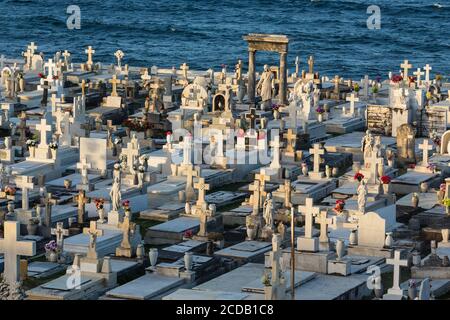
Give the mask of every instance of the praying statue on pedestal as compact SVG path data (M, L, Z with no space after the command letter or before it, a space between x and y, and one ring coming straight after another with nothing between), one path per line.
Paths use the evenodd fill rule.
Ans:
M271 103L272 99L273 91L272 92L273 86L273 74L270 70L268 66L269 65L264 65L264 70L261 76L257 86L257 91L261 97L262 98L261 109L263 109L271 107Z
M365 213L366 201L368 199L366 199L368 192L367 187L364 181L365 180L362 180L359 185L357 189L357 195L358 208L359 212L364 213Z
M273 225L274 207L271 193L268 193L265 200L264 205L264 212L263 217L265 221L265 227L267 227L273 230Z
M367 130L365 136L363 136L361 143L361 150L363 153L364 164L365 168L371 167L370 166L370 161L369 159L371 158L374 145L374 139L370 131L371 130Z

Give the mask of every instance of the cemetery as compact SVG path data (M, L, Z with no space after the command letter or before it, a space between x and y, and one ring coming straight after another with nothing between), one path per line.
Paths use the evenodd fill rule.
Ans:
M79 49L82 60L72 58L74 52L64 51L39 53L37 42L26 45L21 59L1 58L0 85L0 300L444 300L450 292L450 83L429 65L414 65L414 61L399 61L400 73L391 72L375 80L364 74L359 80L316 72L314 55L295 59L295 66L287 60L291 39L283 34L244 34L241 40L248 48L248 64L239 59L233 69L196 69L185 60L172 67L128 65L126 47L109 53L117 62L108 66L96 58L105 50L91 46ZM258 69L257 52L275 52L273 63Z

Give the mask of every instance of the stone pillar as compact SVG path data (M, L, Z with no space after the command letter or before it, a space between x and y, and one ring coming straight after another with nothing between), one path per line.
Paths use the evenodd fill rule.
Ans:
M256 80L255 71L255 57L256 51L254 50L249 49L248 71L248 88L247 93L248 91L248 101L251 105L255 103L255 85Z
M286 99L287 93L287 67L286 69L287 61L287 52L281 52L280 55L280 69L279 90L279 98L280 104L286 105L287 103L287 97Z

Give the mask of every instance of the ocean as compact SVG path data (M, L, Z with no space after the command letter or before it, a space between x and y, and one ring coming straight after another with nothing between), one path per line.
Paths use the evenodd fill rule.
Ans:
M450 0L441 1L411 0L394 1L388 0L361 1L357 0L315 0L280 1L256 0L251 1L233 0L168 1L156 0L101 1L84 0L1 0L0 5L1 24L0 29L0 53L12 58L20 57L29 42L34 41L48 59L58 50L70 50L75 61L85 61L84 49L90 44L97 51L93 60L108 64L116 62L113 53L120 48L125 54L124 63L135 66L179 67L184 61L193 69L221 69L221 65L228 65L231 71L239 58L245 65L248 58L247 45L242 36L249 33L262 33L285 34L290 38L288 64L290 71L294 70L295 57L300 56L301 68L307 69L306 59L312 54L316 60L315 70L332 77L336 74L357 79L365 75L386 77L389 70L397 73L403 60L408 59L415 69L428 63L432 65L433 72L448 76L450 72ZM81 29L68 30L66 23L69 16L66 11L69 5L78 5L81 13ZM371 4L380 7L380 29L368 29L367 24L368 16L367 9ZM263 64L277 65L280 57L275 53L257 53L257 70L261 71Z

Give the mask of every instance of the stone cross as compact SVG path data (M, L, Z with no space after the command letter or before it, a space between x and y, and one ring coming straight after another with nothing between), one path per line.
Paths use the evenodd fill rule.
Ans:
M314 147L309 149L310 155L311 153L314 157L313 164L313 172L315 173L319 173L320 171L320 167L321 155L324 155L325 151L324 149L321 149L320 144L314 144Z
M430 81L430 72L432 69L432 67L428 64L426 64L425 68L424 66L425 74L425 82L428 84Z
M423 155L422 166L428 167L428 162L429 152L427 151L431 151L433 147L429 144L429 140L425 138L422 144L419 144L419 149L421 149L423 153Z
M421 84L421 76L425 75L423 74L425 73L421 71L421 68L418 68L416 72L412 73L417 77L417 85L420 86Z
M87 185L89 183L88 176L88 169L89 169L93 168L91 164L87 162L87 158L85 157L84 156L81 160L81 162L77 163L76 167L80 170L82 178L82 183L83 185Z
M392 292L393 294L397 294L402 295L403 291L400 287L400 269L402 266L404 267L408 266L408 260L401 260L400 255L401 257L401 250L396 250L394 254L394 258L392 259L386 259L386 264L392 265L394 266L393 279L393 287L387 291L389 292L387 293Z
M31 67L33 54L30 50L27 50L23 55L26 59L26 64L28 67L29 68Z
M288 128L287 133L283 134L283 138L286 139L286 152L290 153L294 153L296 145L297 137L296 133L294 133L293 129L289 129Z
M193 178L195 177L199 177L200 175L200 167L196 166L194 169L194 166L191 164L185 167L185 171L184 172L187 178L186 183L186 192L188 189L191 190L193 186Z
M355 114L355 102L358 102L359 100L360 99L356 97L354 93L351 93L350 97L347 97L346 100L350 102L350 115L352 118Z
M314 63L314 59L313 56L310 56L308 60L309 72L311 74L313 74Z
M328 214L327 210L323 210L325 211L321 211L319 216L315 218L315 223L321 224L320 225L320 242L328 242L329 238L328 237L328 225L330 225L334 222L332 218L327 218L327 214Z
M195 185L194 183L194 188L198 190L198 199L196 204L199 206L200 206L205 203L205 195L207 190L210 190L210 185L205 183L205 179L203 178L199 178L197 183Z
M13 284L20 281L20 255L29 256L34 256L36 253L36 243L33 241L18 241L20 234L20 222L16 221L4 221L4 238L0 240L0 252L4 254L4 276L9 284Z
M65 67L68 68L69 61L71 54L68 50L65 50L62 55L63 55L65 63Z
M29 44L27 48L31 53L33 56L38 47L36 46L34 42L31 42L30 45Z
M124 54L122 50L117 50L114 55L117 59L118 63L118 67L120 70L121 66L121 61L123 58L125 54Z
M85 96L87 85L85 78L84 80L83 78L80 85L82 92L82 96Z
M87 65L93 65L93 54L95 54L95 49L94 51L90 45L88 48L88 49L85 50L85 54L86 53L88 58L87 61Z
M97 237L102 236L103 236L103 230L97 229L97 222L95 221L91 221L90 224L90 228L84 228L83 230L83 234L85 234L89 235L89 246L87 256L87 258L92 259L97 259L96 245Z
M53 81L53 76L57 74L55 73L56 67L56 63L53 62L53 59L49 59L44 65L45 68L47 68L47 80L49 81Z
M295 74L298 78L299 72L299 67L300 61L299 56L296 56L295 63Z
M43 202L45 206L45 219L43 225L46 227L51 228L52 222L52 205L56 204L56 202L53 198L52 200L52 194L50 193L46 193Z
M257 115L256 114L256 110L255 108L251 108L249 113L245 115L246 119L249 119L250 127L251 129L255 129L256 125L256 119Z
M109 84L110 82L112 85L112 89L111 96L116 97L114 96L118 96L117 91L117 84L120 84L121 82L122 81L118 80L116 75L113 75L111 80L109 80Z
M34 184L29 178L31 177L25 176L21 176L20 179L17 176L16 184L18 187L22 189L22 209L24 210L28 210L29 208L29 199L28 191L29 189L33 189L34 185Z
M189 67L186 63L183 63L180 67L180 68L183 72L183 76L187 81L188 77L188 73Z
M335 85L334 92L334 93L339 94L340 90L339 92L340 77L337 75L336 75L333 81Z
M403 64L400 65L401 68L403 68L403 76L404 80L407 80L408 76L408 70L412 68L412 65L408 63L410 62L407 60L405 60Z
M76 199L78 207L78 223L80 224L84 223L85 219L85 204L89 202L88 197L87 199L85 190L79 190L79 194L76 197Z
M313 218L319 214L320 212L320 208L316 207L313 206L313 199L311 198L306 198L305 201L305 205L303 206L299 206L298 208L299 212L305 216L305 238L312 238L313 236L312 227L313 229Z
M47 142L48 137L47 132L51 132L52 128L51 125L47 125L47 120L44 118L42 118L40 122L40 124L36 125L36 129L40 131L40 146L45 147L49 146L48 145L48 140Z
M51 230L51 234L56 236L56 242L59 249L63 250L64 240L64 236L68 236L69 235L69 231L68 229L64 229L63 224L63 222L57 222L56 228L52 228Z
M127 145L128 146L121 151L125 154L126 154L127 164L128 169L131 171L133 170L134 161L137 156L139 156L139 149L137 148L135 148L135 146L132 142L128 142Z
M255 180L254 183L249 186L249 190L252 191L253 191L253 215L257 215L259 212L261 201L261 194L265 191L263 190L265 189L261 188L261 184L259 180Z

